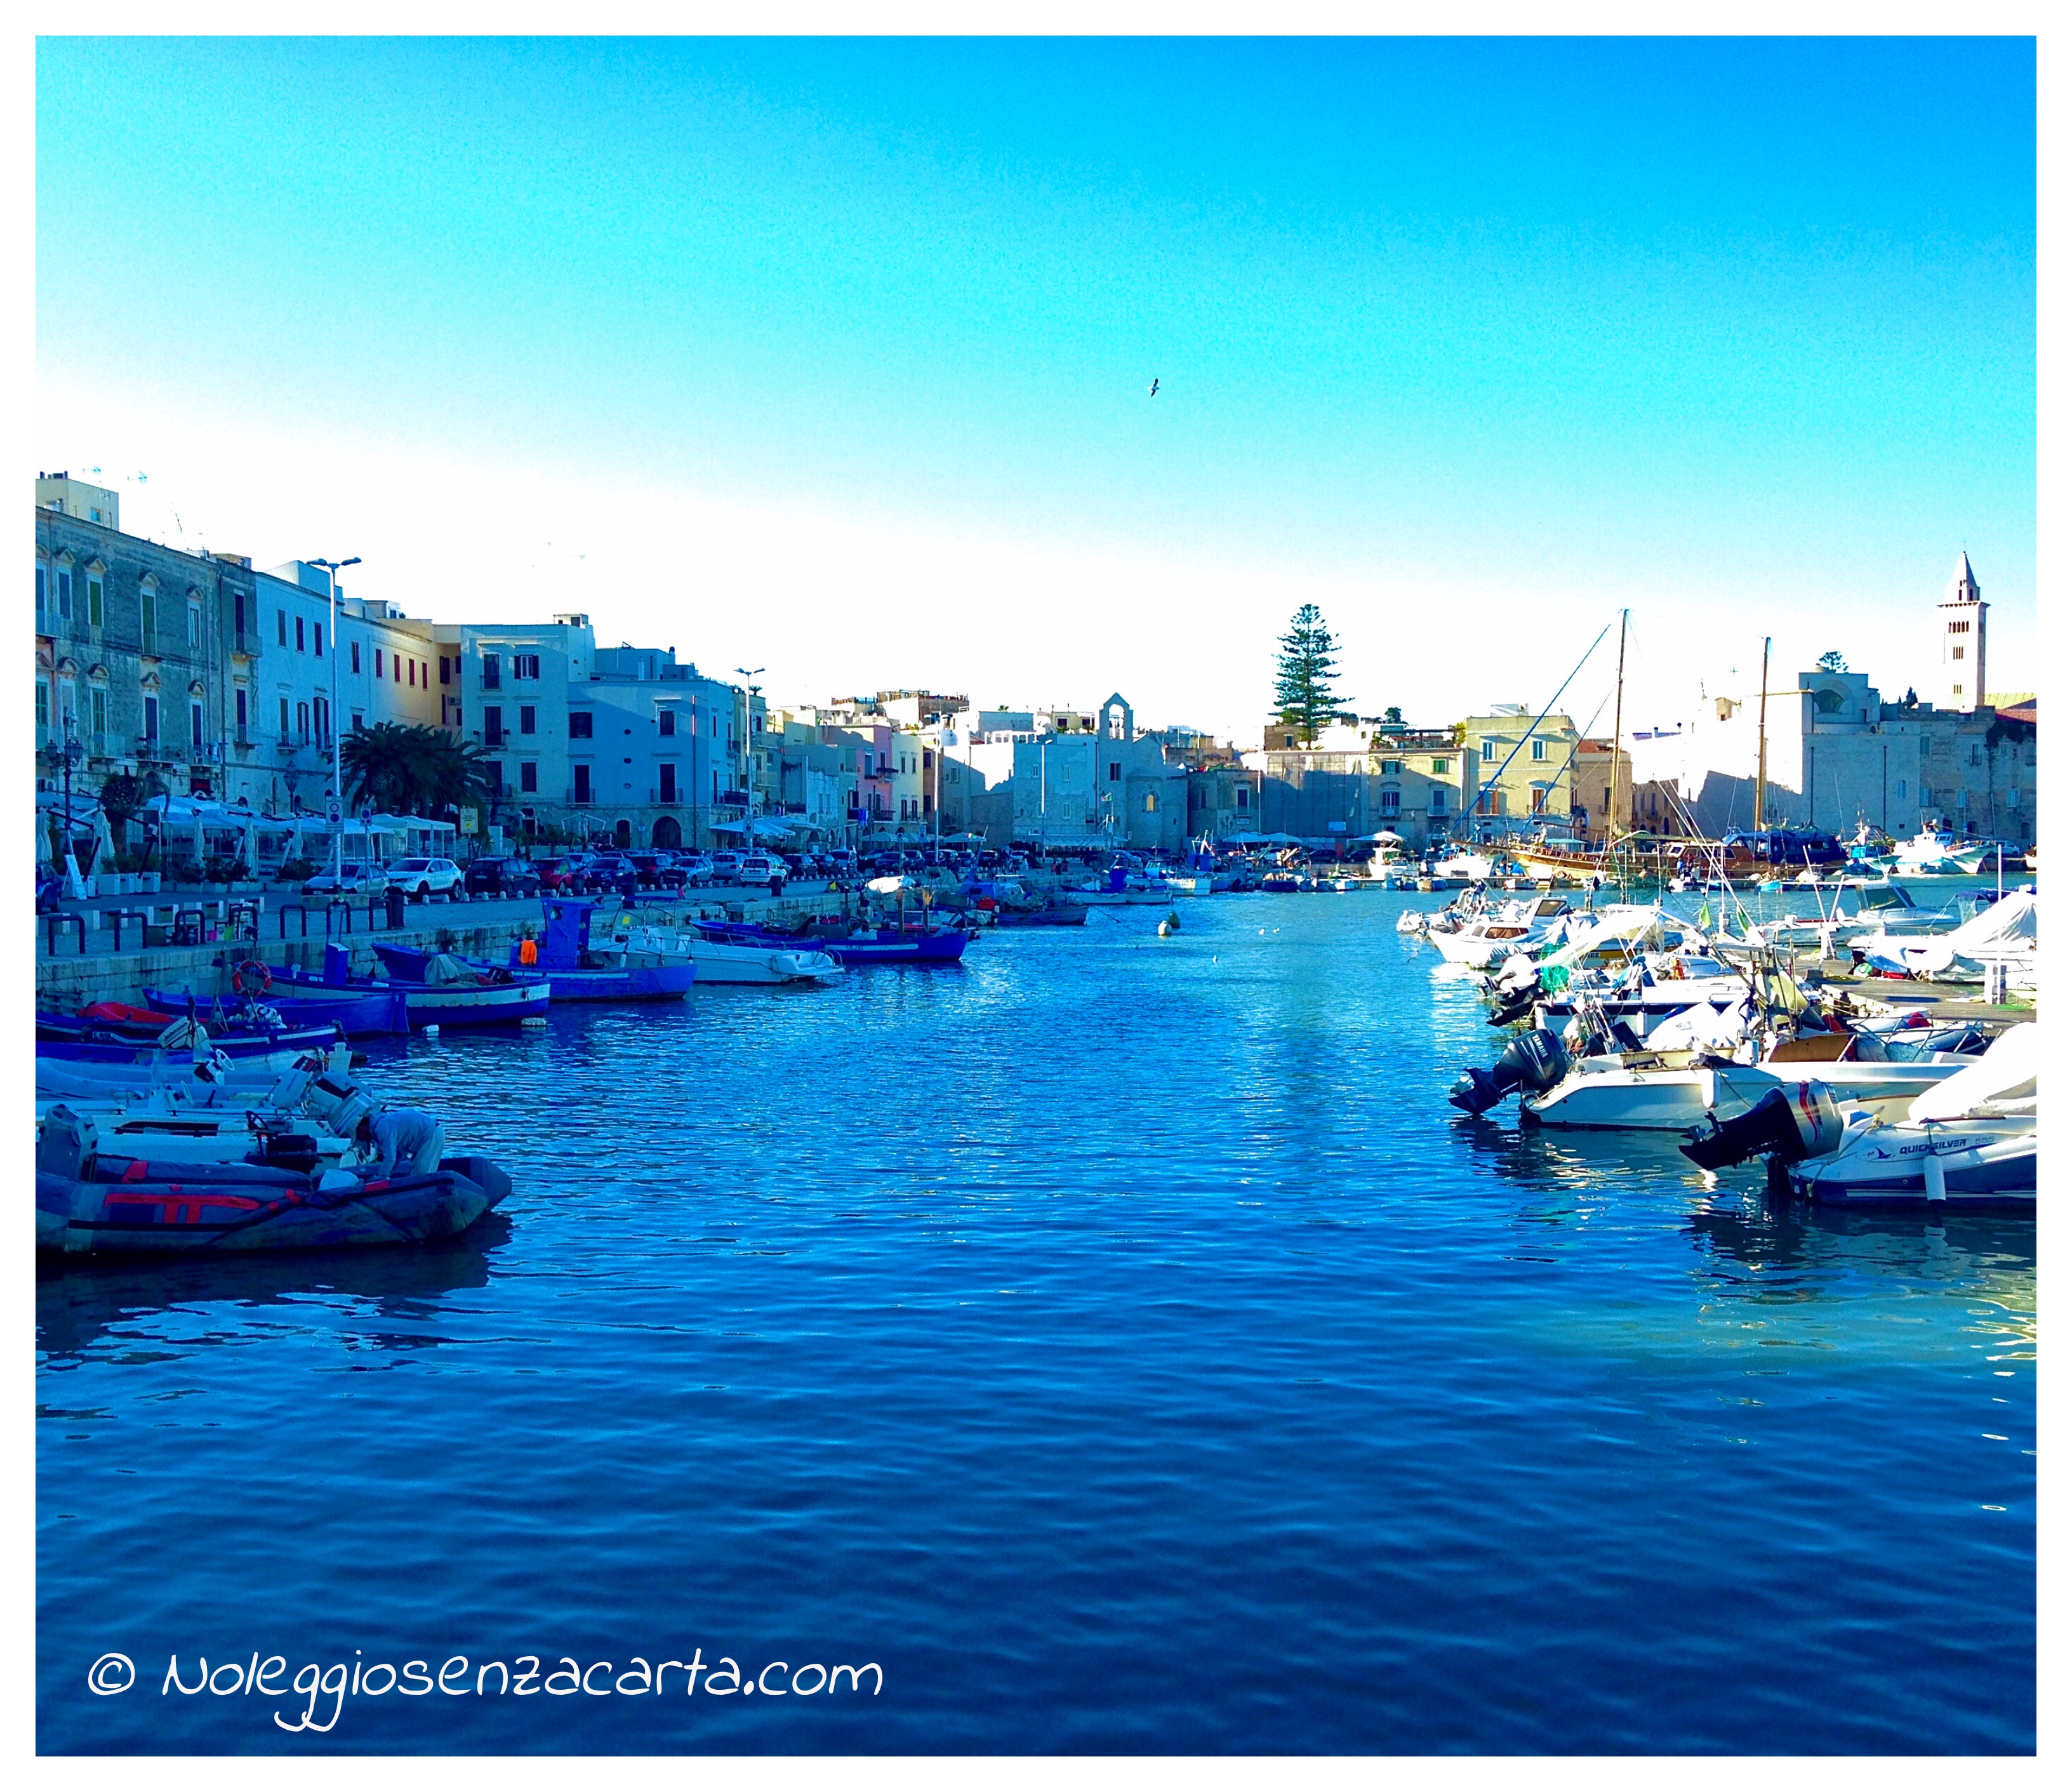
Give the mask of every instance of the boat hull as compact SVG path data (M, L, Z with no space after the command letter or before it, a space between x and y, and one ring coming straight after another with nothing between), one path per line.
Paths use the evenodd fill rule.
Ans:
M1791 1165L1789 1173L1794 1193L1816 1202L1860 1206L2033 1207L2037 1189L2036 1129L2033 1119L1967 1119L1930 1126L1877 1126L1853 1136L1837 1152Z
M270 991L255 998L275 1009L290 1026L334 1025L342 1030L348 1038L401 1034L409 1030L406 1007L397 991L384 988L318 993L304 990L293 995ZM146 988L145 999L153 1005L184 1015L190 998L187 994ZM221 997L195 997L196 1017L213 1038Z
M310 1177L253 1168L198 1174L199 1167L130 1161L132 1174L121 1180L82 1181L39 1171L36 1178L36 1241L39 1252L68 1256L187 1255L396 1246L454 1236L493 1210L510 1191L508 1177L486 1157L445 1158L436 1173L364 1185L341 1196L324 1195Z

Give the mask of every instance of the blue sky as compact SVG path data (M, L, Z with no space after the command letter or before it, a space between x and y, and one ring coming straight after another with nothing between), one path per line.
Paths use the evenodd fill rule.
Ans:
M1786 660L1836 646L1897 693L1934 663L1928 611L1963 545L1995 605L1996 688L2034 652L2035 84L2028 41L1042 43L43 39L38 56L38 451L46 462L149 469L125 503L137 527L283 559L319 535L367 557L363 589L442 617L584 606L605 635L668 642L709 665L767 664L773 696L929 682L994 698L1132 695L1143 714L1256 734L1273 635L1313 596L1345 639L1350 694L1440 720L1491 699L1536 702L1619 605L1635 609L1646 701L1671 708L1778 635Z

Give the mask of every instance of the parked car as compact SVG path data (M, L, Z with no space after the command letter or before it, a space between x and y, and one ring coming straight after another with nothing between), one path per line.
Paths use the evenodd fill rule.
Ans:
M438 857L418 857L395 861L387 867L388 883L404 890L406 896L418 900L429 900L434 894L445 895L450 902L466 900L466 878L460 868L450 859Z
M737 851L722 849L712 853L712 882L717 883L734 883L739 882L743 855Z
M685 874L670 856L652 852L631 853L624 856L634 868L643 887L681 890L686 881Z
M691 887L704 887L713 882L713 869L712 860L702 853L680 851L673 855L676 863L684 873L686 886Z
M774 882L781 885L788 875L787 868L781 859L764 853L751 853L742 857L738 874L738 881L742 886L766 886Z
M472 860L467 869L464 887L468 894L526 897L538 895L543 886L540 873L530 861L521 857L487 855Z
M388 886L388 880L382 867L347 863L339 871L323 870L304 882L301 887L302 894L354 898L382 894Z
M594 887L588 874L589 855L568 854L532 862L542 892L565 895L587 894Z

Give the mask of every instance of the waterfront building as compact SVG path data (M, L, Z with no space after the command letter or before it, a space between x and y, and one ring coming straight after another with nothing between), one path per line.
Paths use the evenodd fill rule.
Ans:
M1710 836L1753 824L1759 728L1765 738L1764 822L1810 826L1850 834L1861 823L1904 838L1931 820L1966 832L2027 843L2036 836L2034 706L1961 709L1926 705L1913 695L1889 703L1862 674L1815 669L1773 682L1766 709L1754 690L1705 695L1692 719L1678 735L1636 744L1638 775L1673 789L1701 832Z
M565 611L546 623L436 625L441 691L449 727L483 748L493 794L490 820L524 836L606 840L623 846L711 845L746 820L750 805L744 742L745 692L701 674L669 648L597 647L588 615Z
M965 709L942 726L939 737L942 754L960 768L953 782L948 766L943 768L944 831L980 832L998 846L1017 842L1075 849L1127 848L1136 850L1178 850L1188 839L1188 774L1155 734L1136 729L1133 709L1119 693L1095 709L1063 705L1026 709Z
M69 760L72 785L92 795L109 776L120 772L174 794L220 796L225 755L228 674L234 641L224 632L217 561L123 534L113 524L71 512L78 484L58 475L54 495L68 509L38 503L35 512L35 766L39 789L60 788Z
M1533 828L1548 824L1561 830L1572 823L1574 757L1581 738L1570 717L1558 711L1540 717L1519 704L1493 704L1486 713L1468 717L1457 726L1465 751L1464 793L1478 823L1511 823ZM1485 828L1482 832L1511 831Z
M1611 832L1624 835L1634 828L1633 766L1630 752L1605 738L1585 738L1577 744L1571 771L1571 820L1578 834L1585 838L1602 841ZM1614 783L1618 799L1616 814L1611 807Z
M1364 837L1382 830L1396 832L1413 851L1448 839L1461 828L1472 788L1468 758L1453 730L1377 729L1371 725L1340 723L1322 730L1312 746L1279 744L1291 738L1289 730L1269 728L1265 747L1244 756L1243 765L1256 776L1249 820L1241 820L1233 832L1284 832L1305 839Z

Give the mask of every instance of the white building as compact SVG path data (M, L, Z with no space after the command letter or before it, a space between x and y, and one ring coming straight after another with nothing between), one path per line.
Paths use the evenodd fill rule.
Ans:
M1118 693L1094 711L1071 705L1023 710L966 710L940 730L940 751L965 771L954 780L944 770L942 828L946 832L979 831L1042 846L1177 850L1186 841L1187 776L1183 766L1169 762L1161 738L1136 729L1131 705ZM1012 803L1005 815L980 800L1004 789Z

